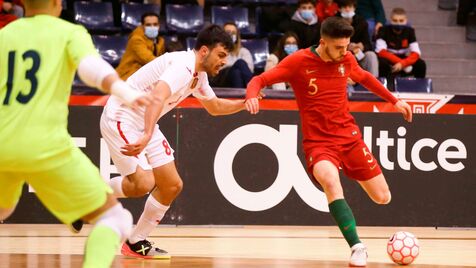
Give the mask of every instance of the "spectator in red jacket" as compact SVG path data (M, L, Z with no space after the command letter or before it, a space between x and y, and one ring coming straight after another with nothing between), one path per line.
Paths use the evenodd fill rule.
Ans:
M338 5L332 0L319 0L316 5L316 15L318 16L318 20L321 24L326 18L336 15L339 9Z
M391 24L382 27L378 33L376 45L376 51L379 57L379 75L387 78L391 82L393 77L399 75L403 76L412 75L418 78L424 78L426 75L426 64L421 58L421 52L416 38L414 29L408 25L407 15L403 8L396 8L392 10L391 17Z
M14 10L14 4L12 1L8 1L0 0L0 29L2 28L11 22L17 19L17 16L13 15Z

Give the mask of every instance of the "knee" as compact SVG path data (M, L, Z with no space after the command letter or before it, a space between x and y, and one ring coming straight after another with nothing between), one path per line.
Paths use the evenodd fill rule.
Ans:
M183 182L180 178L177 182L168 187L168 192L175 197L179 195L183 188Z
M233 66L241 70L241 69L246 68L248 68L247 63L242 59L238 59L234 64Z
M144 177L143 179L135 181L132 188L127 191L127 196L130 197L141 197L149 193L153 189L155 185L153 177L149 178Z
M15 206L11 208L0 208L0 221L4 221L6 219L12 214L15 209Z
M381 205L385 205L390 203L391 199L391 194L389 190L383 192L378 194L374 199L374 202Z

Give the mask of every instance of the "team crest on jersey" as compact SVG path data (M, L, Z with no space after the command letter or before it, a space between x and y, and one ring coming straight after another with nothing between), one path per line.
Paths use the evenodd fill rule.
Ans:
M338 68L338 71L341 75L342 76L346 75L345 74L345 68L343 64L340 64Z

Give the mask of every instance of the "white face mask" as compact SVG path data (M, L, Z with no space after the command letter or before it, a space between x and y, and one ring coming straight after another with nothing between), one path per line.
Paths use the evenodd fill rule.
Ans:
M235 34L231 34L231 38L234 44L235 42L236 44L237 39L237 35Z
M353 10L348 12L342 11L340 11L342 17L348 19L354 18L352 17L355 16L355 10Z
M159 32L159 27L153 26L144 26L145 30L144 32L147 37L151 39L153 39L157 37Z

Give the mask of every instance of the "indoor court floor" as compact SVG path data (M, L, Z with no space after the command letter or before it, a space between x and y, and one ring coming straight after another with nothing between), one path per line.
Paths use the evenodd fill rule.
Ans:
M161 226L153 232L150 240L155 242L157 246L169 251L173 256L171 260L145 260L131 259L118 255L112 267L137 268L156 267L216 267L223 268L262 267L346 267L350 252L337 227L254 226ZM66 267L81 267L83 245L90 228L87 224L80 234L72 234L65 225L53 224L44 225L40 224L21 225L17 224L0 224L0 267ZM403 230L414 233L420 240L420 255L413 264L406 267L476 267L476 229L393 227L359 227L359 235L368 248L369 257L367 267L375 268L388 267L399 267L390 261L386 252L387 238L396 231Z

